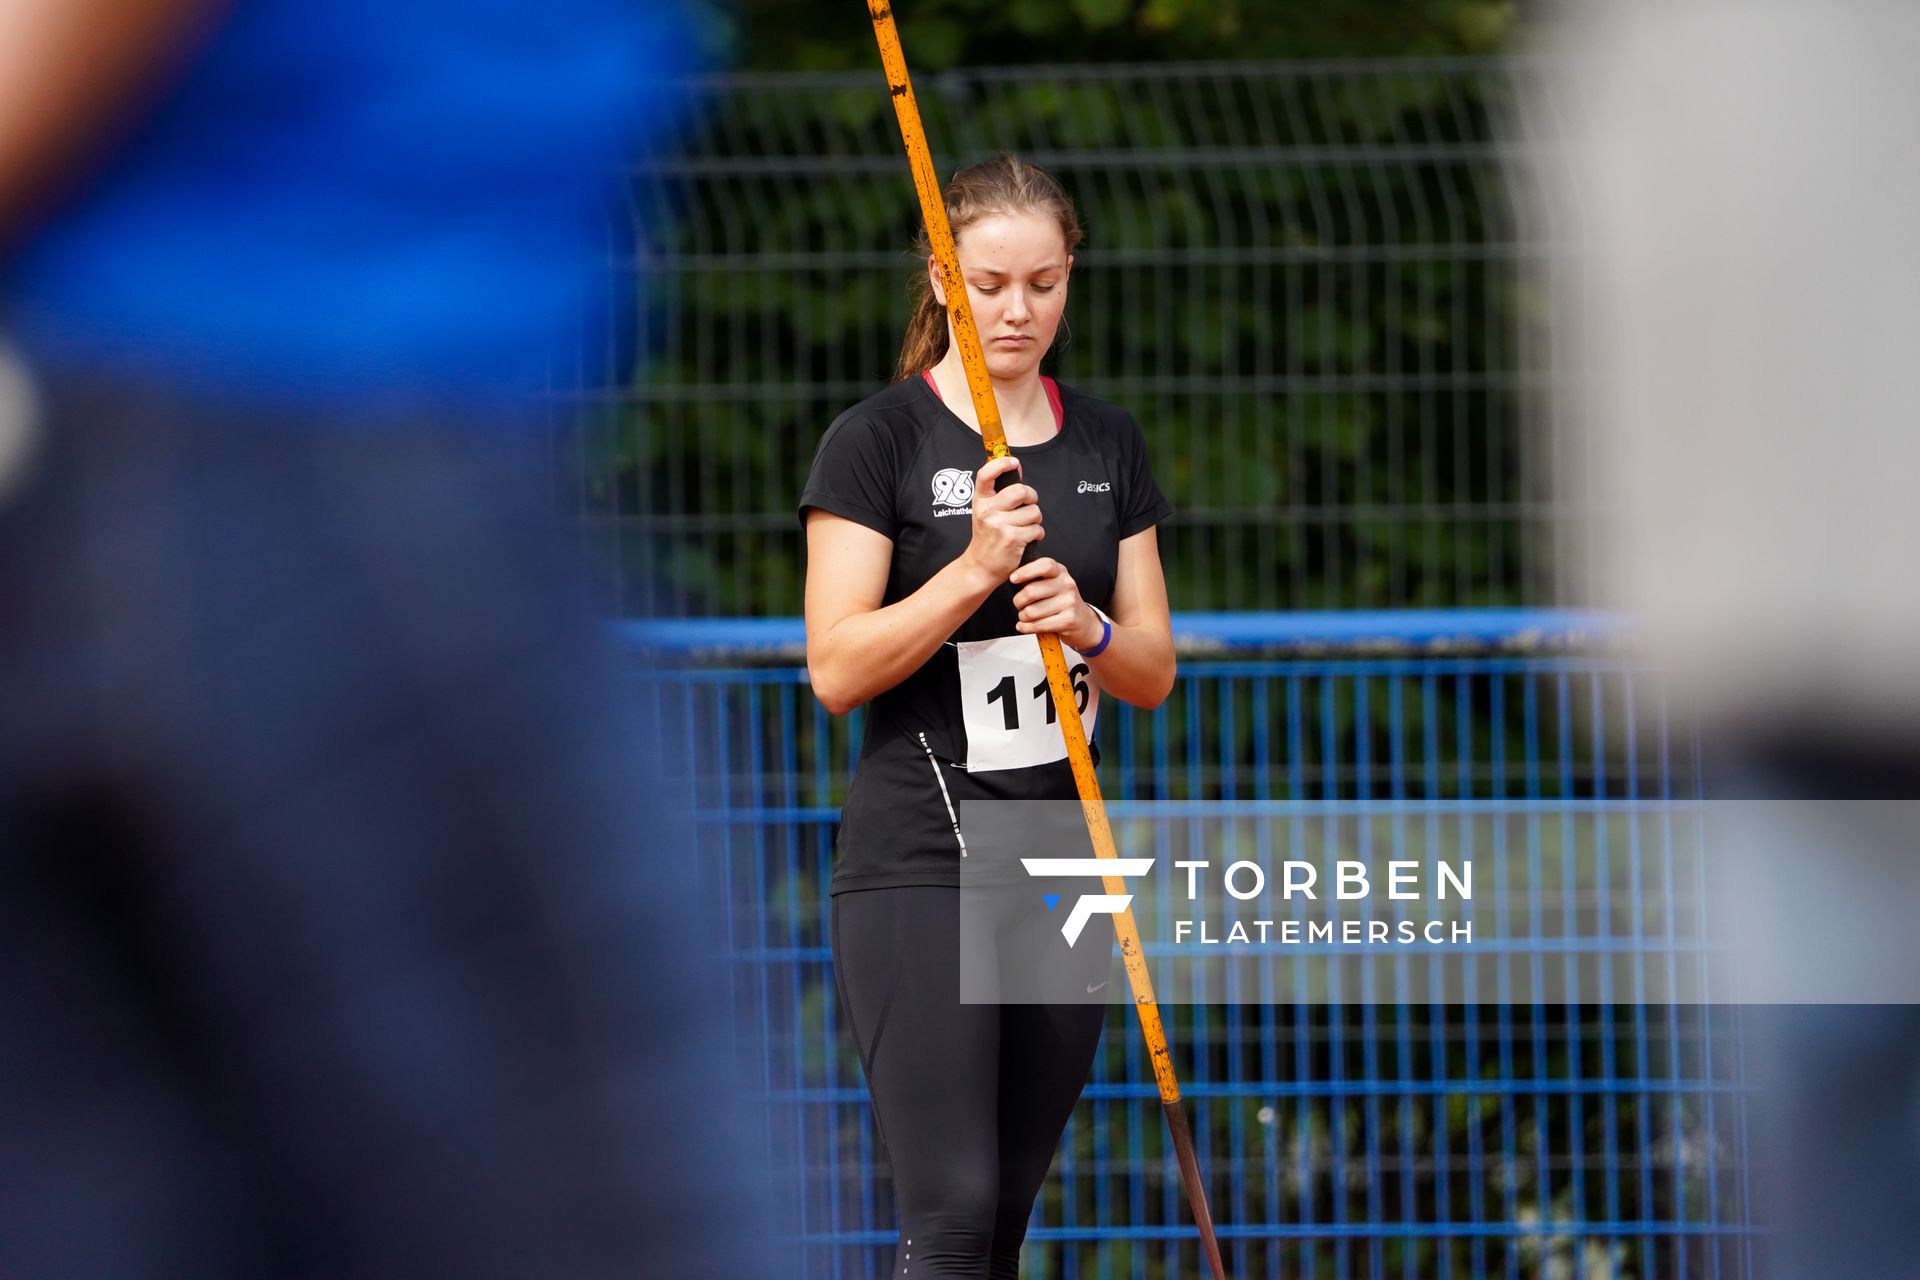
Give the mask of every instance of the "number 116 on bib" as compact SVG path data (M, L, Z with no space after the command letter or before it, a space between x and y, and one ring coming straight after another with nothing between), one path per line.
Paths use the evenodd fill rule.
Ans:
M1066 750L1049 689L1038 637L1031 634L957 643L961 697L967 740L967 766L970 772L1033 767L1066 758ZM1084 731L1089 740L1093 738L1100 693L1086 661L1071 646L1062 645Z

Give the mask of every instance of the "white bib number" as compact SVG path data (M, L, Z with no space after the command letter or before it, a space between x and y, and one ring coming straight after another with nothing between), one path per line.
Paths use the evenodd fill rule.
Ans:
M957 642L959 678L970 773L1031 767L1066 758L1066 746L1051 698L1038 636L1014 635L979 641ZM1084 732L1092 740L1100 695L1087 662L1071 646L1062 645Z

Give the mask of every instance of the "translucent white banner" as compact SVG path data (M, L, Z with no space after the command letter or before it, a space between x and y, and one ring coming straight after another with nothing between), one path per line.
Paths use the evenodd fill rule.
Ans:
M1137 999L1117 949L1122 911L1135 927L1158 1003L1652 1003L1657 1004L1920 1003L1920 804L1905 802L1508 802L1388 804L1247 802L1114 805L1109 814L1119 861L1097 858L1078 802L965 802L960 816L968 854L962 865L962 1002L1059 1003Z

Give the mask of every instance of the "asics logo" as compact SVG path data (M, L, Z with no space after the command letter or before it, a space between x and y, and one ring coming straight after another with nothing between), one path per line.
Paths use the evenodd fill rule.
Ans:
M1077 492L1082 494L1092 492L1108 492L1111 488L1111 482L1094 482L1083 480L1078 484Z

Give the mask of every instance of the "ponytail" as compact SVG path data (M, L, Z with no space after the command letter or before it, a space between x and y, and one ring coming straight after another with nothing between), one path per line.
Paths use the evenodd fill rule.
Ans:
M935 299L926 274L922 271L916 273L909 287L911 311L895 375L896 381L910 379L934 367L945 354L949 340L946 308Z

